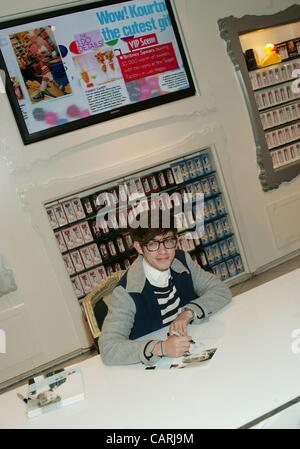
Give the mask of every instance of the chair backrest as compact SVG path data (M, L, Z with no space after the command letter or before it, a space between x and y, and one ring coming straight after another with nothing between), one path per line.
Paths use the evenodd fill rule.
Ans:
M83 299L82 304L87 320L90 329L95 341L99 337L104 319L105 319L108 309L106 301L108 297L112 292L116 286L118 282L125 272L125 269L114 273L110 276L102 281Z

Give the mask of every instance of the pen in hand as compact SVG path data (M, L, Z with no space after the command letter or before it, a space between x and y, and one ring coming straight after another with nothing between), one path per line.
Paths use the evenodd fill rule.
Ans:
M184 336L182 333L175 331L171 331L171 334L169 333L166 335L170 336L171 335L175 336L179 337ZM194 340L190 340L191 343L194 344L195 344Z
M171 335L173 335L179 337L184 336L182 333L175 331L171 331Z

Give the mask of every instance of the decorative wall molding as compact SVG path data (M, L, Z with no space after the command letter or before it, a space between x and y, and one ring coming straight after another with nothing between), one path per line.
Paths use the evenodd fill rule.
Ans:
M4 266L4 262L3 257L0 253L0 297L11 292L16 290L17 286L14 277L13 271L8 269Z
M3 137L1 138L0 139L0 160L7 169L10 174L14 173L16 170L16 166L12 158L12 156L7 139Z
M0 138L0 158L4 163L10 174L22 174L25 172L30 173L36 170L45 168L53 161L58 161L70 155L75 155L86 149L101 145L119 139L129 137L132 135L151 130L154 130L166 126L179 123L195 121L208 117L217 111L216 105L212 104L211 100L201 108L190 114L173 115L165 118L153 120L146 123L135 124L126 128L117 129L104 135L85 140L76 145L66 146L55 153L49 155L45 149L40 150L38 158L33 161L29 157L26 161L26 153L21 155L19 151L30 152L30 145L25 149L23 147L16 150L10 147L7 137ZM53 139L61 139L61 136Z
M204 126L197 132L188 134L178 141L166 146L155 149L146 155L144 154L129 161L123 162L107 167L99 168L77 175L66 177L52 178L42 183L31 182L18 187L16 191L23 209L26 213L30 225L39 236L44 245L46 241L46 249L47 255L49 250L49 243L53 247L53 236L48 221L47 215L45 210L43 204L54 200L57 198L71 196L79 191L95 187L97 185L111 182L115 179L128 176L133 173L147 169L170 160L207 147L223 147L226 143L226 138L222 126L217 123Z
M300 217L300 193L299 193L272 203L267 206L267 210L269 219L269 223L272 230L272 234L274 239L275 247L280 250L295 245L299 248L300 236L299 215ZM287 217L289 217L288 223L287 221Z
M72 196L78 191L90 189L100 184L107 184L115 179L125 177L137 172L142 171L175 158L209 147L213 148L214 152L216 147L223 148L226 143L226 137L222 127L218 122L201 127L197 133L191 132L176 142L156 149L147 154L142 155L133 159L110 166L103 167L77 175L66 177L53 178L49 179L43 183L32 182L18 187L16 191L23 209L26 213L28 219L31 226L39 236L49 258L51 251L54 255L58 249L53 243L54 239L43 204L53 201L57 198Z
M57 256L56 252L57 250L53 237L44 206L45 203L53 201L57 198L72 196L78 191L89 189L101 184L105 184L111 182L115 179L125 177L137 172L142 171L175 158L185 156L183 155L209 147L213 148L215 153L215 148L223 148L226 143L226 137L222 126L218 122L201 127L197 133L191 132L176 142L156 149L145 155L145 154L125 162L121 162L115 165L98 168L81 174L67 177L52 178L42 183L32 182L22 186L20 185L16 190L18 196L22 207L25 212L30 225L38 235L44 247L48 257L53 253L52 260L56 260ZM57 275L61 277L61 273Z
M216 141L222 140L223 144L226 140L223 128L219 123L213 123L201 127L198 132L188 134L179 141L166 146L157 148L149 153L111 166L89 171L77 175L66 177L52 178L42 183L31 182L16 189L24 210L31 214L35 207L44 203L54 200L56 197L69 196L73 195L76 191L90 188L94 185L107 183L117 178L124 177L136 172L149 168L153 165L163 163L177 156L180 157L189 152L196 151L207 146L214 145Z

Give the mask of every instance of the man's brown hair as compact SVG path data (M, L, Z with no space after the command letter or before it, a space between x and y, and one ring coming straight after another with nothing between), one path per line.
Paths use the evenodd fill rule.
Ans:
M143 244L146 244L157 236L166 234L171 231L177 236L177 229L175 223L174 215L172 209L168 210L154 209L150 209L139 213L134 220L129 223L129 231L133 241L137 241Z

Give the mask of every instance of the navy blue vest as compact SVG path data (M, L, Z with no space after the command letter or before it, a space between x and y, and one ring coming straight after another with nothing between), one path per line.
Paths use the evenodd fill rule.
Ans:
M140 293L131 292L126 289L127 279L127 272L121 279L118 285L122 286L132 298L136 307L135 321L129 337L132 340L136 339L151 332L158 330L165 326L162 322L162 318L160 310L153 288L147 279L143 291ZM179 307L182 307L198 297L194 290L191 274L186 272L180 273L174 272L171 267L171 275L180 299ZM185 267L189 270L186 261L184 251L176 251L175 258L181 261Z

